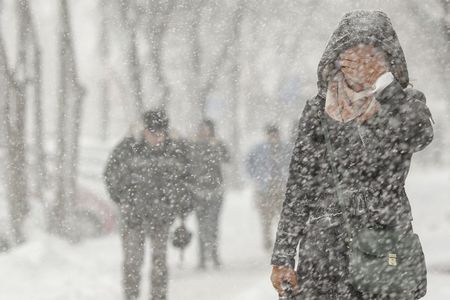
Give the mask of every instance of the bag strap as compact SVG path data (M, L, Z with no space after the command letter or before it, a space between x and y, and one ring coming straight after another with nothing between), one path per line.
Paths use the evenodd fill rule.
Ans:
M327 148L327 156L331 167L333 180L335 188L335 193L339 204L342 205L344 204L343 199L343 194L337 176L337 170L335 165L334 162L336 158L334 154L334 150L330 140L329 128L328 127L324 114L322 114L321 119L321 123L324 134L326 146Z
M331 168L331 172L333 177L334 189L338 203L343 209L345 205L342 188L339 182L335 162L337 159L334 154L334 149L330 139L330 133L325 115L326 114L322 113L321 118L321 122L323 131L325 138L325 143L327 147L327 155Z
M327 157L329 161L331 168L336 198L340 207L342 211L342 215L344 219L344 224L346 231L350 233L350 235L354 235L354 230L352 225L350 221L348 202L347 204L344 198L344 195L341 184L339 184L338 173L334 162L337 161L337 157L335 155L334 149L331 142L330 138L330 134L327 121L325 118L324 112L321 116L321 123L325 139L327 150Z

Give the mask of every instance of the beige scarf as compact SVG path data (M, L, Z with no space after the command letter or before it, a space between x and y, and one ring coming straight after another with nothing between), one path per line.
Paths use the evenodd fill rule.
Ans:
M325 111L330 117L339 122L348 122L355 119L360 123L364 123L378 111L381 106L374 96L374 89L364 90L360 92L356 92L349 87L346 82L342 72L338 72L333 79L329 83L326 98Z

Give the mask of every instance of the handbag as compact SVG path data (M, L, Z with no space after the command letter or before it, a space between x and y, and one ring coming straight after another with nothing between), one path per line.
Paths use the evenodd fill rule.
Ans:
M414 294L415 299L419 299L426 294L426 268L424 256L418 235L409 230L405 232L395 227L388 227L384 228L364 228L358 231L354 237L350 245L349 260L349 279L352 286L360 292L379 295L401 295L407 293Z
M348 267L349 281L353 288L365 294L376 295L400 295L409 294L414 295L414 299L420 299L426 294L427 284L427 273L425 259L421 244L418 235L413 232L411 224L404 226L370 226L358 228L350 223L347 216L344 221L350 237L348 257L349 261ZM337 172L334 162L334 152L330 140L328 127L322 115L322 125L335 188L335 193L339 204L344 204L343 194L337 178ZM349 208L342 207L344 212Z

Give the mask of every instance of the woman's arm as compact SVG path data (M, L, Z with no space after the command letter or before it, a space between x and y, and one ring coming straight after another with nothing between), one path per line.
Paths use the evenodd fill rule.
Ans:
M220 162L225 163L229 163L231 159L228 149L225 145L224 143L220 142L218 145L218 156L220 160Z
M413 153L421 150L431 143L433 137L432 116L426 104L425 97L420 91L409 89L403 90L398 82L395 80L379 93L376 98L382 106L381 111L374 121L383 123L376 132L378 137L385 145L402 153Z
M367 160L367 166L363 171L366 177L370 178L371 202L373 217L373 221L383 224L390 224L396 222L404 216L409 219L410 210L409 203L404 202L399 194L403 190L406 177L413 153L422 150L433 140L433 131L430 113L425 103L425 97L421 92L409 89L403 90L399 83L395 80L376 96L381 105L381 110L372 118L368 122L369 131L362 137L368 153Z

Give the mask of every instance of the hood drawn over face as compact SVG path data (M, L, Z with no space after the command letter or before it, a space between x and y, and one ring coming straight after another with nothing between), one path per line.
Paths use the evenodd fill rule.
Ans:
M409 83L409 79L405 57L397 36L389 18L384 12L367 10L359 10L346 13L329 40L318 66L318 82L319 94L325 97L330 76L332 76L336 70L336 62L341 52L360 44L370 44L380 48L386 53L390 67L390 71L401 85L405 89Z

